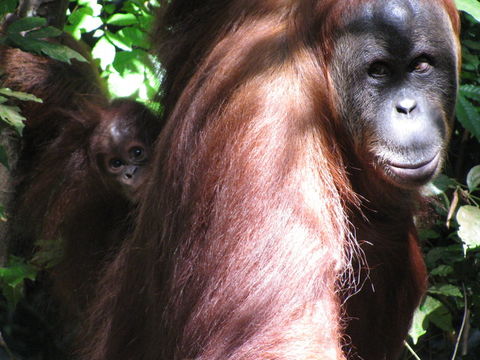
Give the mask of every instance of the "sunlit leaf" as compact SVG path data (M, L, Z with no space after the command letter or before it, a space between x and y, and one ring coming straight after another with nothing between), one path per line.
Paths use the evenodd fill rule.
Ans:
M0 93L9 97L13 97L20 100L25 101L34 101L40 103L44 102L41 99L37 97L32 94L25 93L23 92L13 91L7 88L0 88Z
M68 18L69 23L71 24L74 30L82 30L85 32L89 32L94 30L102 26L102 22L101 18L97 16L92 8L80 8L73 12Z
M129 43L131 47L140 47L146 49L149 47L148 36L146 33L135 27L126 27L120 30L119 30L118 34L129 40Z
M429 321L428 316L443 305L437 300L427 295L423 303L416 311L413 319L411 328L409 332L409 336L411 337L414 344L416 344L421 336L425 334L428 327Z
M1 104L0 107L0 119L10 125L14 127L18 134L22 134L24 126L23 120L24 122L25 118L20 114L20 110L17 106L13 106Z
M139 49L127 52L126 51L117 53L113 66L122 76L133 73L139 73L143 74L145 70L145 67L149 60L147 51L142 50Z
M456 218L459 225L458 235L462 241L464 245L464 252L466 253L468 250L473 249L480 247L480 210L477 206L465 205L458 210Z
M116 13L111 16L111 17L107 19L106 23L112 25L122 26L126 26L133 25L138 23L138 21L135 15L130 13Z
M144 76L140 74L129 74L123 77L118 74L112 74L108 80L109 89L114 97L127 97L132 96L139 93L144 87Z
M125 37L120 33L121 34L111 32L106 30L105 35L110 42L121 50L128 51L132 50L131 45L131 40Z
M480 4L478 0L455 0L456 5L459 10L464 11L471 15L473 17L478 21L480 21Z
M110 43L106 38L101 38L95 45L92 50L92 54L93 58L100 60L100 65L102 69L106 69L106 67L112 63L115 57L116 51L115 46Z

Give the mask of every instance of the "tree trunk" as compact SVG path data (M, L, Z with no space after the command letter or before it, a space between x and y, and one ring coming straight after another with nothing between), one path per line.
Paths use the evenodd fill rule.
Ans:
M62 29L65 23L66 17L66 12L68 5L68 0L20 0L20 2L17 13L18 17L24 17L35 16L42 17L46 18L49 25Z

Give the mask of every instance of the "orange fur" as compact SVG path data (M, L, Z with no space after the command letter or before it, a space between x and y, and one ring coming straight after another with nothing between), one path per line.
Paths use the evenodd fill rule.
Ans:
M98 286L99 295L91 309L82 350L85 359L199 360L336 359L354 358L358 346L375 359L394 358L401 348L412 314L425 288L425 272L412 220L418 193L407 194L382 183L369 172L356 171L351 147L335 107L335 95L328 68L333 46L333 32L340 27L341 19L362 1L291 1L253 0L191 2L178 0L164 3L164 13L155 31L160 57L165 67L164 96L166 126L157 143L154 173L142 197L134 236L126 241ZM352 296L363 282L370 284L379 288ZM358 323L349 318L358 311L363 316Z

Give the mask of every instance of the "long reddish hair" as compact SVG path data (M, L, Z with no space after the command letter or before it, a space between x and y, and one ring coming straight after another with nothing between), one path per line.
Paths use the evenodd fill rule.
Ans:
M126 241L118 257L109 266L98 288L98 298L90 313L85 359L278 359L342 359L343 314L340 309L343 291L357 288L354 266L363 265L362 252L356 240L352 218L361 219L362 185L353 187L349 179L350 145L335 106L335 94L329 74L329 62L333 47L333 35L343 19L363 1L289 1L261 0L199 1L175 0L165 2L153 34L165 72L162 95L166 125L157 143L154 171L143 195L134 236ZM458 31L458 19L451 1L437 1L449 11L454 28ZM396 192L389 197L396 202L401 194Z

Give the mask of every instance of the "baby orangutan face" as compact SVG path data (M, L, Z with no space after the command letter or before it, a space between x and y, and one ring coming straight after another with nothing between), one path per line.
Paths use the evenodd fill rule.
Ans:
M115 106L114 102L102 116L104 117L95 131L91 144L92 157L96 162L103 181L109 186L117 190L129 200L136 201L139 191L146 180L152 153L153 143L158 133L155 129L155 117L143 105L129 100L122 100L122 104Z

